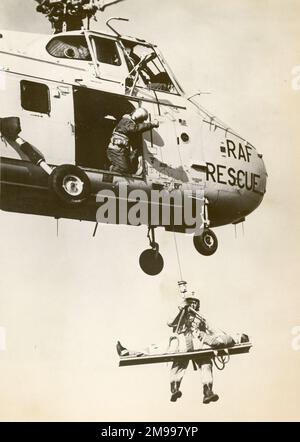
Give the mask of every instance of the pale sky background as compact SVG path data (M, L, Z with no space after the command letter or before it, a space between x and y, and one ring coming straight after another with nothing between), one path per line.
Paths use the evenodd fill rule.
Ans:
M202 388L199 372L188 371L182 385L183 398L175 404L169 401L169 367L165 364L150 366L119 368L115 344L118 338L130 347L142 347L167 335L166 321L180 300L177 289L179 276L173 235L160 230L157 234L166 265L162 274L154 278L144 275L138 265L138 256L147 246L146 229L100 225L96 239L92 239L93 224L64 220L60 221L60 237L56 238L56 223L53 219L1 212L0 223L0 327L5 327L7 350L0 353L0 420L176 421L239 420L300 420L300 352L292 349L292 328L300 324L299 267L300 164L299 129L300 93L291 88L293 66L300 65L300 0L129 0L123 4L112 7L102 18L114 15L130 18L130 24L120 24L119 28L126 34L142 37L158 44L186 90L212 91L202 101L205 106L247 138L263 153L269 177L266 196L261 206L246 220L244 237L239 225L236 240L233 225L215 229L219 239L219 250L212 258L201 257L194 249L191 236L177 236L184 276L201 297L202 313L220 328L248 332L253 338L254 346L249 355L234 356L224 372L215 372L215 390L220 396L219 402L206 406L202 404ZM48 33L50 26L44 17L35 13L35 2L30 0L0 0L0 29L6 29ZM102 17L99 13L94 29L101 28Z

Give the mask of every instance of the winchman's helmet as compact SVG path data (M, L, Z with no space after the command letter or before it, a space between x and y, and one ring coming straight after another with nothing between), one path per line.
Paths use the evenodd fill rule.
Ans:
M193 303L194 305L194 310L199 311L200 307L200 302L199 298L196 297L194 292L191 293L191 294L186 297L185 298L185 302L187 306L192 306Z
M135 121L140 122L145 121L147 120L149 115L147 110L143 108L138 108L132 113L132 117Z

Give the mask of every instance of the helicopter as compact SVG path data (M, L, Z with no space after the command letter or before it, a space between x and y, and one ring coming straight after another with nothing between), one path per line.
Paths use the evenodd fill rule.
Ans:
M98 12L124 0L109 1L85 0L37 0L37 11L46 16L52 25L53 33L49 35L0 30L0 102L1 210L12 212L96 222L95 233L99 222L106 222L97 217L98 209L107 202L96 196L103 191L112 192L120 202L122 185L134 192L144 191L147 195L153 191L163 192L171 198L159 199L158 207L170 209L171 215L168 225L160 220L154 224L149 217L137 225L147 225L150 247L140 255L140 266L147 275L157 275L163 270L164 262L155 238L155 228L162 227L168 232L194 233L193 240L196 251L205 256L212 256L218 248L218 240L212 228L229 224L240 224L261 204L266 190L267 174L263 158L253 145L200 105L194 96L187 96L157 45L141 39L123 35L112 25L112 21L129 21L121 17L111 17L106 23L110 31L102 32L90 30L90 22ZM138 136L137 143L141 148L141 169L123 174L112 171L106 153L112 132L124 114L132 114L138 108L146 109L150 121L158 121L160 125ZM193 211L201 211L202 220L201 229L174 220L174 201L171 197L175 191L189 196L181 201L180 210L184 211L188 199ZM128 220L121 220L117 217L112 224L131 224ZM136 202L127 197L128 212Z

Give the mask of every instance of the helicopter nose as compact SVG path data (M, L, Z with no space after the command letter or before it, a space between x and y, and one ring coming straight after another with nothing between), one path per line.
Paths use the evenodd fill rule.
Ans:
M251 214L255 210L259 207L263 200L266 192L267 178L268 176L262 154L257 153L257 157L254 165L252 165L252 171L254 182L253 188L249 191L245 190L246 191L241 192L239 204L240 209L240 213L245 217Z
M263 200L266 191L267 173L263 157L253 147L251 161L230 169L231 183L221 186L216 184L212 187L207 188L206 196L210 203L209 214L212 228L222 225L241 222L259 206Z
M256 164L254 167L256 180L256 185L254 189L253 190L254 195L256 195L257 205L255 208L259 206L262 201L266 192L267 176L268 176L263 158L263 154L257 153L257 157Z
M265 165L262 154L257 153L257 157L252 164L251 170L251 174L253 178L253 186L250 191L246 189L240 193L240 211L246 216L253 212L253 211L259 207L262 202L266 192L267 177L268 177Z

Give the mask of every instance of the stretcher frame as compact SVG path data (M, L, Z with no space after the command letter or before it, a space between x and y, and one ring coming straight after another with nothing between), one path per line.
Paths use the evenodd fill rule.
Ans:
M191 360L195 359L198 361L210 359L214 359L216 357L224 357L234 355L249 353L252 346L253 345L248 342L244 344L238 344L231 347L222 348L218 349L207 349L188 352L174 353L156 355L152 355L130 356L121 357L119 363L119 367L151 364L160 363L165 363L183 360Z

